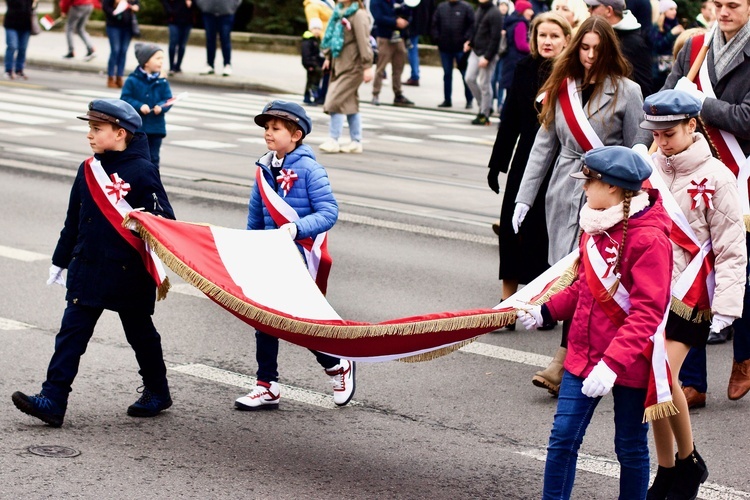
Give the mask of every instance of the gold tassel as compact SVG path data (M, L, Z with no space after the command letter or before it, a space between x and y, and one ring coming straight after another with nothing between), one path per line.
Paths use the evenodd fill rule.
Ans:
M162 300L166 298L169 290L171 288L171 284L167 276L163 281L157 288L157 301Z
M750 232L750 215L745 214L743 218L746 231L746 232Z
M651 422L658 419L667 418L679 414L679 411L671 400L646 407L644 412L643 423Z

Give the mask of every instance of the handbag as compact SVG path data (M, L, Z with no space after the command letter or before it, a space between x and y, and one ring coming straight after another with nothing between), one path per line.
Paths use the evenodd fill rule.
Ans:
M42 30L38 19L36 6L33 6L31 14L31 18L30 35L36 35L40 34Z
M131 12L131 19L132 27L131 25L132 37L135 38L140 38L141 36L141 32L139 24L137 18L135 14Z
M508 44L507 35L505 30L504 29L501 33L501 37L498 49L498 55L502 57L503 55L507 53L508 49Z

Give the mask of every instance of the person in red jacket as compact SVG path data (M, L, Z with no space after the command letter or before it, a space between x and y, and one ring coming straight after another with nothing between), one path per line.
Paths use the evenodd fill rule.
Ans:
M66 39L68 47L68 53L62 58L69 59L74 58L74 34L78 35L85 45L87 52L84 58L85 61L89 61L96 57L95 48L91 39L86 29L86 25L94 9L94 0L60 0L61 15L66 18Z
M656 190L641 191L641 183L650 176L652 169L643 157L633 150L620 146L606 146L590 150L583 156L582 170L570 176L585 180L583 186L587 200L580 214L580 225L583 231L579 246L580 258L577 282L551 297L544 305L530 305L526 311L519 311L518 317L528 330L560 320L571 320L567 352L556 412L547 451L543 498L569 498L573 489L578 451L594 410L603 396L612 391L614 399L615 448L620 466L620 498L646 498L649 480L648 424L643 422L644 409L651 370L650 356L645 355L652 335L663 335L663 326L670 303L670 288L673 256L669 234L672 223Z

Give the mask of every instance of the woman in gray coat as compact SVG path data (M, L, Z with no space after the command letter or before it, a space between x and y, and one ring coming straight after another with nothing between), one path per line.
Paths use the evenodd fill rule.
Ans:
M582 170L581 155L596 145L619 145L631 147L638 143L650 145L652 135L639 127L643 114L642 107L643 99L639 86L629 79L631 68L620 51L616 34L606 21L597 15L586 20L581 24L572 41L558 58L552 73L539 94L545 96L540 117L541 127L536 136L516 200L513 218L513 228L517 231L529 209L532 205L548 171L552 168L545 204L549 240L548 259L551 266L576 248L580 231L578 223L580 211L586 201L581 180L571 178L569 174ZM567 328L563 324L563 341L550 366L545 370L537 373L533 380L534 384L556 394L560 383L567 342L566 334ZM571 124L588 130L587 140L582 140L581 135L571 132ZM576 123L573 110L577 110L579 118Z

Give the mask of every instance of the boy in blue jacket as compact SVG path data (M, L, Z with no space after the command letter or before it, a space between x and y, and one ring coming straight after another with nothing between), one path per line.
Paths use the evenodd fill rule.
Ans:
M265 130L264 137L270 151L257 160L256 179L249 203L247 230L286 229L301 252L311 274L324 294L331 261L327 253L326 233L336 222L338 215L338 205L332 193L326 171L316 160L311 148L302 144L302 139L311 132L312 123L304 109L296 103L281 101L272 101L265 106L262 113L255 117L255 122ZM251 392L235 401L235 407L243 411L278 409L280 397L277 364L279 342L278 338L256 330L257 385ZM355 364L351 361L337 358L315 351L311 351L332 380L335 405L344 406L352 399L355 388Z
M171 108L166 102L172 98L171 89L167 80L162 76L162 68L164 60L164 52L158 45L147 43L136 43L135 52L139 67L126 78L120 97L138 111L142 118L142 127L138 130L146 134L152 163L158 168L160 163L160 149L163 139L166 135L165 113Z

